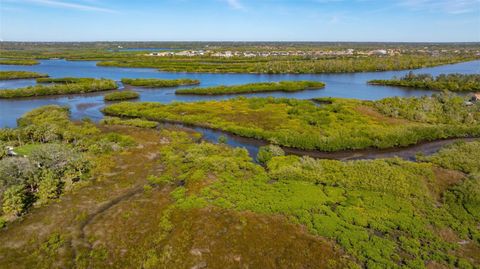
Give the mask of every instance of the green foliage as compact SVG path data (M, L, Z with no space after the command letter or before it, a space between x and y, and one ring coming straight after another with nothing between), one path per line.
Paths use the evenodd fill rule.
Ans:
M452 94L440 94L438 95L406 98L394 97L387 98L374 102L373 105L381 113L390 117L406 119L412 121L436 124L462 124L474 126L479 126L480 118L480 104L472 106L465 106L465 98Z
M0 98L17 98L26 97L45 96L56 95L75 94L79 94L102 91L117 89L118 87L115 82L116 81L105 79L88 79L85 81L68 83L66 82L57 83L53 83L53 85L44 85L40 84L23 88L13 89L6 89L0 91Z
M7 223L6 219L4 217L0 216L0 229L1 229L5 227L6 227Z
M37 78L36 81L38 83L52 83L63 84L82 83L89 83L95 81L95 79L93 78L87 78L67 77L63 77L61 78Z
M26 66L36 65L40 63L36 60L32 59L0 59L0 64L3 65L28 65Z
M41 246L41 251L43 251L45 253L52 255L65 243L64 239L60 234L56 233L53 233Z
M154 121L145 120L136 118L134 119L125 119L114 117L106 117L100 121L100 124L109 125L121 125L137 127L142 128L154 128L158 126L158 123Z
M173 80L157 79L132 79L124 78L120 81L125 84L133 86L148 87L156 88L171 87L183 86L192 85L196 85L200 84L200 80L186 79L177 79Z
M444 194L445 203L449 209L449 210L460 223L461 230L464 236L467 235L478 243L480 243L480 231L474 227L480 222L480 176L476 175L471 177L460 184L453 187Z
M137 57L118 59L106 59L98 63L99 66L140 67L157 68L162 71L179 72L226 73L255 73L278 74L292 73L296 74L317 73L354 72L380 71L410 69L456 63L475 59L475 57L469 56L449 55L434 57L423 55L408 54L410 55L390 56L386 57L376 56L329 57L320 58L302 57L258 57L251 59L223 59L208 57L183 58L179 57L172 58L168 57Z
M42 145L40 144L35 143L33 144L26 144L15 148L15 152L20 155L23 156L28 155L34 150L38 147Z
M406 98L389 98L378 101L362 101L347 99L331 99L329 104L317 106L311 101L303 100L268 98L238 98L220 101L163 104L155 103L119 103L104 108L104 114L115 116L140 118L157 121L172 121L222 130L242 136L266 140L273 144L304 149L313 149L325 151L333 151L345 149L385 148L410 145L423 141L429 141L442 138L480 135L480 125L469 122L476 122L480 117L480 112L471 106L464 106L460 97L442 96L438 97ZM412 111L426 114L434 120L416 121L406 116L408 120L395 118L402 118ZM428 100L435 109L431 110L420 110ZM376 109L390 117L381 115Z
M26 79L35 78L48 77L48 75L35 72L21 71L0 71L0 80L4 80L21 79Z
M272 158L267 164L267 170L251 163L247 154L236 149L228 149L221 145L185 143L184 139L174 139L162 153L163 175L170 175L178 180L183 180L186 184L172 193L178 208L187 209L212 205L223 208L267 214L284 215L294 222L305 225L312 233L332 239L363 266L370 268L424 267L427 262L434 261L442 265L470 263L455 253L457 246L446 241L436 232L440 229L452 229L462 238L477 239L476 224L471 217L465 221L458 217L461 212L454 206L467 205L472 212L479 212L478 195L478 186L467 185L456 188L446 198L445 206L440 205L430 190L431 184L435 185L437 180L430 164L416 163L395 159L342 162L329 160L315 160L307 157L285 156ZM196 184L199 179L205 181L214 179L212 183L199 190Z
M412 71L400 79L394 78L390 80L372 80L368 82L369 84L378 85L409 87L419 88L431 90L438 90L458 92L465 91L480 91L480 75L476 74L442 74L435 77L429 74L419 74L415 75Z
M423 161L427 161L448 169L458 170L467 173L480 173L480 141L474 141L472 142L460 142L449 145L443 148L438 152L428 157L418 158Z
M107 101L119 101L131 99L135 99L139 97L140 96L137 92L129 90L122 90L124 91L120 91L109 93L104 96L104 100Z
M25 211L33 203L43 204L58 197L66 190L72 189L75 183L89 178L91 170L95 163L93 155L104 154L137 145L135 141L129 136L112 133L101 133L99 129L89 122L74 123L69 120L69 111L66 107L52 106L48 106L39 108L27 113L18 120L19 127L14 129L0 129L0 145L6 145L19 146L14 149L27 157L6 157L0 158L0 200L2 200L5 212L11 212L18 215Z
M245 93L268 92L276 91L287 92L293 92L305 90L310 89L317 89L325 87L325 83L314 81L283 81L279 82L272 82L254 83L241 85L229 86L220 86L204 88L198 88L184 89L176 90L175 94L183 94L206 95L213 95L234 94Z
M115 133L108 133L101 138L95 143L90 146L89 150L96 154L103 153L108 153L114 151L118 151L124 148L136 146L136 142L132 137Z
M23 185L13 185L6 189L3 195L2 208L3 212L7 214L20 215L23 213L27 206L27 198L25 190Z
M218 138L218 143L226 144L228 142L228 138L226 136L222 135Z
M158 185L162 185L169 184L174 180L169 176L168 175L156 176L151 175L147 177L148 182L151 184Z
M50 200L58 198L58 197L61 192L60 188L61 186L61 182L59 178L51 171L47 170L44 174L42 179L38 185L38 190L37 195L39 204L44 204L48 202Z
M265 164L269 161L274 157L283 156L285 155L285 153L281 147L273 145L267 145L269 146L264 146L259 148L259 151L257 155L257 159L260 163L264 163Z

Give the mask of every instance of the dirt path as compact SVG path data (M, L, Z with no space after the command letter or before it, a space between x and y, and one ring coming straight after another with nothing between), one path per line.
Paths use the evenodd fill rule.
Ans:
M98 177L89 185L66 194L58 201L43 207L34 209L22 219L10 224L7 229L0 233L0 260L5 267L14 266L21 268L20 263L24 263L25 267L35 266L36 262L35 250L41 249L41 244L49 240L52 234L61 234L64 241L62 256L54 258L56 265L46 265L42 267L64 267L68 268L75 267L75 263L80 253L91 248L85 231L90 223L116 205L142 191L148 175L161 171L161 165L157 160L158 149L161 139L160 133L152 130L144 130L133 128L119 128L115 127L115 131L130 135L137 141L138 146L123 153L116 154L107 162L110 162Z

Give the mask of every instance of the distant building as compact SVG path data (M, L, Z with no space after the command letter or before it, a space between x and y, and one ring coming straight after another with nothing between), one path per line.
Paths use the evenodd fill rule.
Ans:
M371 51L371 54L376 55L387 55L387 50L381 49L377 50L375 50Z

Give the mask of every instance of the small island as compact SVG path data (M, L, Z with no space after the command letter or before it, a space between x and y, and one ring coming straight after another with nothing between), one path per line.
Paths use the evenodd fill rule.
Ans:
M374 101L367 101L339 98L318 99L319 102L331 102L321 106L317 106L309 100L301 100L281 98L239 98L217 101L163 104L150 102L122 102L105 107L103 113L109 116L146 119L152 121L180 123L219 130L241 136L263 140L282 146L310 150L331 151L376 148L380 149L413 145L423 141L457 137L480 136L480 114L476 105L466 106L464 97L442 94L440 95L408 98L392 97ZM425 106L432 108L426 112Z
M125 90L123 91L118 91L106 94L104 97L104 100L107 101L120 101L124 100L135 99L139 97L139 95L137 92L129 90Z
M6 80L25 79L44 78L49 76L47 74L37 73L38 72L20 71L0 71L0 80Z
M294 92L306 90L311 89L317 89L324 88L325 84L321 82L315 81L281 81L279 82L271 82L253 83L241 85L227 86L222 85L222 86L202 88L182 89L176 91L175 94L207 95L217 95L236 94L249 93L272 92Z
M442 91L445 90L455 92L459 92L480 91L480 74L442 74L435 77L430 74L415 74L410 72L402 78L395 78L388 80L369 80L367 84L376 85L407 87L408 87L432 90L438 90Z
M32 59L0 59L0 65L24 65L28 66L37 65L40 63L36 60Z
M86 83L91 82L95 80L95 78L87 78L67 77L63 77L61 78L37 78L36 81L38 83L54 83L61 84L80 83Z
M0 90L0 99L21 98L26 97L47 96L58 95L75 94L79 94L103 91L112 90L119 88L118 87L115 81L107 79L90 79L79 82L69 83L54 83L51 85L44 85L40 84L33 86L15 89L10 89Z
M159 79L132 79L124 78L120 81L126 85L142 87L157 88L175 87L182 86L198 85L200 82L199 80L189 79L177 79L173 80Z

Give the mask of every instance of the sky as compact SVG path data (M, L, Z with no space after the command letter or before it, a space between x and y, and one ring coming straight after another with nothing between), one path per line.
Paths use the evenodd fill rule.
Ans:
M406 42L480 42L480 0L0 0L0 40L7 41L351 41Z

